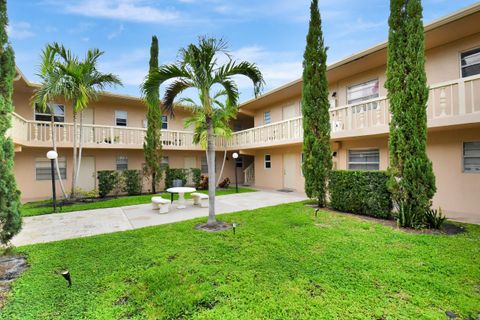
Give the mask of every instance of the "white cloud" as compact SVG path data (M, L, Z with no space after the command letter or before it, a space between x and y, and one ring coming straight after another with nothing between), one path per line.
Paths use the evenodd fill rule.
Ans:
M116 57L105 60L99 64L99 69L103 72L109 72L118 75L122 81L124 85L131 86L139 86L143 82L148 70L149 49L134 49L125 54L120 55Z
M149 5L143 0L78 0L71 2L56 2L61 4L66 12L91 17L95 17L120 20L138 22L156 23L165 24L175 22L180 19L180 14L176 11L172 9L159 9Z
M9 36L10 37L16 39L24 39L29 38L35 36L35 33L31 30L31 26L30 23L26 22L18 22L14 23L11 23L11 24L7 26L7 32Z
M108 34L107 38L110 40L115 38L122 34L125 29L123 24L121 24L118 29L115 30Z

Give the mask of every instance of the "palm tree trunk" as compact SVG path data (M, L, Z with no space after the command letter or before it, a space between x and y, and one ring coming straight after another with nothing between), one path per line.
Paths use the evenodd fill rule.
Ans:
M217 181L217 185L219 185L221 181L220 181L222 178L224 167L226 160L227 150L225 147L224 151L224 155L222 164L218 179Z
M216 187L215 180L215 154L214 137L213 126L211 117L207 116L206 118L207 132L207 150L208 158L207 156L208 172L208 189L209 201L209 214L207 223L212 224L216 223L215 208L215 195Z
M71 194L71 198L75 199L76 178L76 168L77 162L76 164L77 156L77 114L74 110L73 115L73 164L72 173Z
M68 195L66 194L65 189L59 168L58 157L55 160L55 165L59 182L60 184L61 190L64 197L64 198L68 199ZM55 152L57 152L56 141L56 128L54 119L54 115L52 113L51 118L51 123L52 143L52 147Z
M78 181L79 174L80 172L82 155L83 147L83 112L84 111L80 112L80 122L79 131L80 129L79 138L79 149L77 161L76 176L75 180Z

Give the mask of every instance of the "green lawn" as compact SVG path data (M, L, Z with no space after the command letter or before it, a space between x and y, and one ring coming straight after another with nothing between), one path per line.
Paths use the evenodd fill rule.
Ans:
M117 207L133 205L150 203L153 195L130 196L115 198L111 198L107 200L90 203L83 203L65 206L58 209L61 212L67 212L105 208ZM51 205L39 207L40 204L51 204L51 200L43 201L31 202L23 204L21 210L22 216L34 216L54 213ZM235 193L235 187L230 187L228 190L222 189L217 190L216 194L218 196ZM256 191L254 189L239 187L239 193L252 192ZM169 193L162 193L161 196L169 200L171 196ZM205 190L199 190L200 193L209 193ZM178 195L174 195L174 199L178 199ZM189 198L188 193L185 198Z
M194 226L203 219L87 238L21 247L19 251L27 254L31 268L14 283L12 294L0 315L0 319L258 319L445 319L445 311L450 310L464 317L476 317L480 310L480 226L468 225L466 234L451 236L407 233L373 222L330 212L320 212L316 222L311 208L297 203L225 215L220 219L239 224L235 236L231 230L214 234L194 230ZM67 289L64 279L56 273L66 267L72 272L74 286Z

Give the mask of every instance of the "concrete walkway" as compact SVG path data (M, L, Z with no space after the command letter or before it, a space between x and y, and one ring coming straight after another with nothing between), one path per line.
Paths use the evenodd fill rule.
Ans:
M23 229L12 241L15 246L48 242L127 230L188 220L208 216L208 208L194 207L190 201L186 209L179 210L175 208L175 201L169 213L160 215L158 211L152 210L151 204L147 204L123 207L90 210L30 217L23 218ZM235 212L245 210L250 210L268 206L300 201L307 199L306 194L262 190L255 192L226 195L216 197L216 214Z

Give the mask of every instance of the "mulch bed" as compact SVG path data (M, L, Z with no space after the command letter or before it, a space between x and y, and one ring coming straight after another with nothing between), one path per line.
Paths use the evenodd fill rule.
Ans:
M218 221L214 223L205 223L199 224L195 226L195 229L198 230L209 232L219 232L227 230L232 228L232 224L226 222L220 221Z
M20 255L8 255L0 257L0 308L3 307L11 287L11 282L20 276L28 267L27 261L25 257Z

